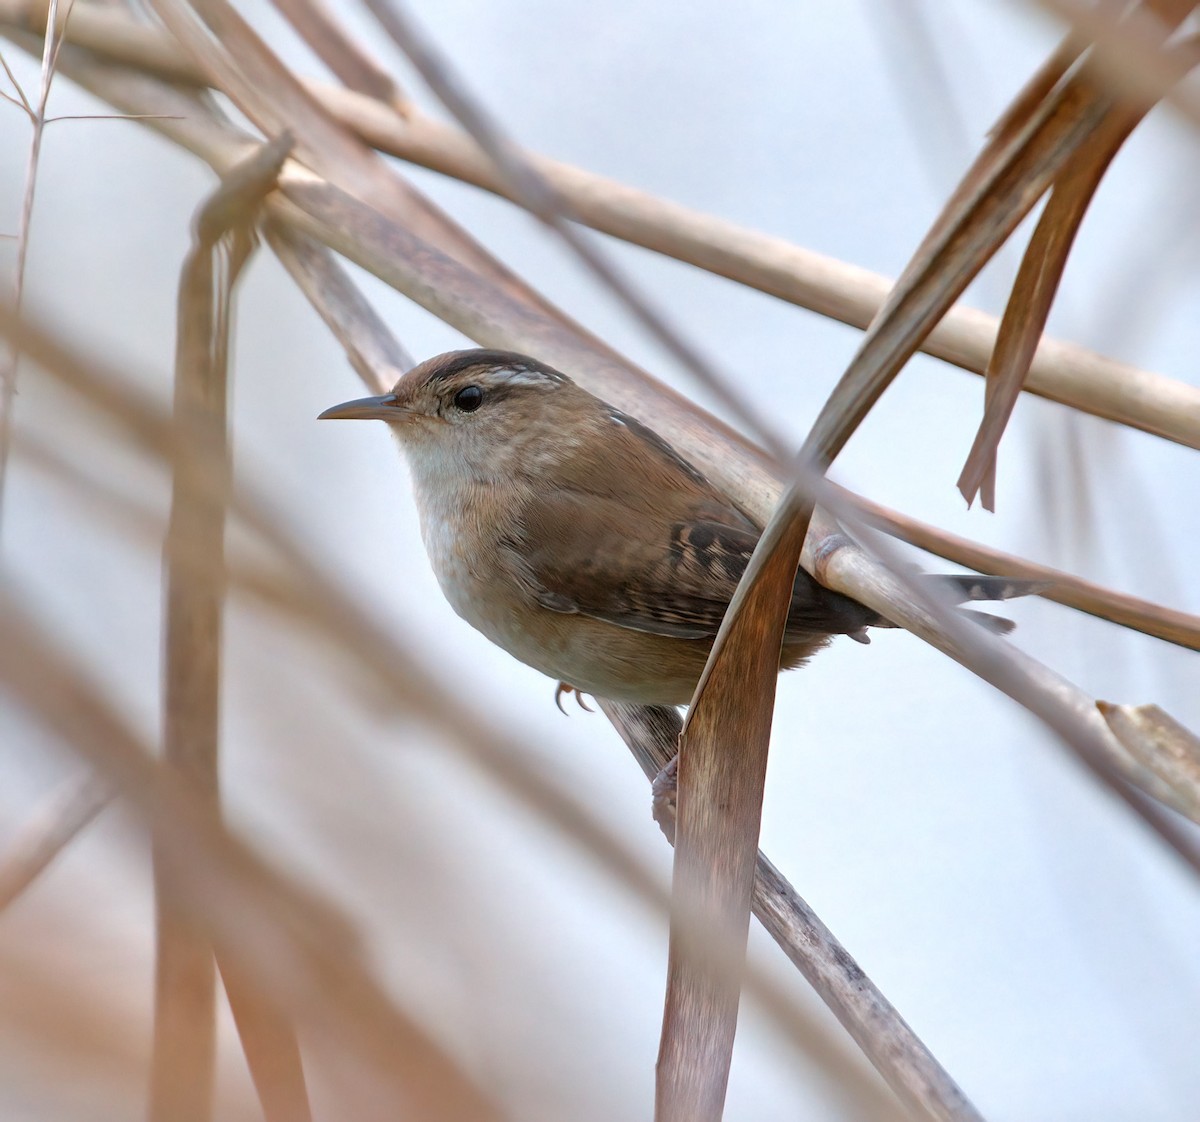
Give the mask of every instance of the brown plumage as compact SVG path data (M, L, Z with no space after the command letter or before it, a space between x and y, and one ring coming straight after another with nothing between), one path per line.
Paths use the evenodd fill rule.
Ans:
M654 431L582 389L565 376L523 355L483 350L454 352L428 360L405 375L388 395L354 401L327 411L321 416L388 420L410 462L426 547L443 592L458 614L518 659L584 692L613 699L662 704L688 703L726 609L761 530ZM887 623L862 604L825 588L799 570L785 634L780 667L796 667L837 633L863 639L865 627ZM990 599L1025 591L1014 584L975 577L959 581L961 598Z

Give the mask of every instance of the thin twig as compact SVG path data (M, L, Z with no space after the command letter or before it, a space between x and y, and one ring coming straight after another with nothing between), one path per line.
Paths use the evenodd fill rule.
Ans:
M63 34L58 17L58 0L48 0L38 98L32 108L5 62L4 67L30 117L31 133L27 158L24 190L16 238L16 259L13 275L12 303L18 314L23 306L31 227L47 108ZM0 349L0 526L2 518L12 437L12 416L15 405L17 377L20 352L10 345ZM67 0L62 23L66 24L70 17L73 0Z
M163 114L80 114L76 115L64 115L47 118L45 122L46 125L67 121L131 121L171 119L176 120L183 119L177 115Z
M0 52L0 65L18 97L14 98L7 94L3 94L4 98L19 108L33 121L35 117L35 111L28 99L22 87L9 65L2 52Z

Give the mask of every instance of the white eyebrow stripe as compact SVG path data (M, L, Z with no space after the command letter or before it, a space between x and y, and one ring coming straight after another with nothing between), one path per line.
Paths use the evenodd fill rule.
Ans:
M491 380L502 386L521 386L534 385L561 384L566 381L564 376L551 371L526 368L506 367L501 369L493 371Z

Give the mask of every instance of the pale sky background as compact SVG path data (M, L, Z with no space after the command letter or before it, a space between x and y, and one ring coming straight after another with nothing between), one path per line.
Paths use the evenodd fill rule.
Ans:
M1094 785L1029 716L912 636L884 632L868 648L844 640L781 681L762 844L990 1120L1190 1121L1200 1094L1196 1059L1198 887L1155 839ZM1022 3L632 3L446 0L414 9L479 94L528 147L885 274L898 272L996 115L1058 40L1055 24ZM225 784L235 823L282 862L337 892L403 994L440 1017L471 1022L470 1060L506 1090L515 1117L531 1120L649 1118L666 934L613 883L420 729L381 719L319 652L240 610L230 622ZM265 251L241 289L234 425L238 465L270 485L275 501L442 676L590 801L667 875L670 854L650 819L646 784L603 717L554 709L552 683L510 659L452 615L427 568L403 467L382 426L315 424L319 410L362 391L335 344ZM1200 607L1191 579L1200 521L1194 453L1024 399L1002 449L998 515L966 510L953 486L982 408L982 381L931 359L909 365L838 462L833 477L873 498L955 531L1192 612ZM167 398L177 276L191 213L213 180L194 160L128 122L55 124L46 139L31 261L30 306ZM1051 326L1054 333L1194 384L1199 350L1195 132L1158 110L1115 163L1080 237ZM157 726L158 554L135 548L22 469L14 475L3 527L5 564L149 733ZM767 407L798 443L852 352L859 333L640 250L614 248L623 265L722 370ZM150 928L145 868L128 828L110 816L0 923L0 939L18 940L54 907L82 912L44 952L84 986L112 987L137 1020L149 999ZM1012 604L1016 643L1099 698L1156 703L1200 729L1194 655L1042 602ZM589 327L674 386L695 389L528 218L474 190L416 170L411 177L500 256ZM726 1112L730 1121L851 1117L836 1090L745 1005ZM0 741L0 827L8 831L71 762L7 711ZM6 1118L106 1118L103 1079L48 1091L16 1040L0 1041L0 1084L12 1087ZM88 457L98 445L84 417L27 371L18 416ZM467 342L401 297L366 285L405 346L420 358ZM18 113L0 111L2 225L15 227L27 134ZM970 301L998 312L1016 254L971 290ZM547 1054L536 1086L512 1073L531 1048ZM816 1005L757 931L783 987ZM63 81L57 113L97 112ZM368 20L354 21L429 105ZM932 57L905 27L918 13L935 35ZM931 64L945 69L950 100L928 83ZM244 8L268 32L278 26L263 4ZM105 469L139 480L136 464L104 458Z

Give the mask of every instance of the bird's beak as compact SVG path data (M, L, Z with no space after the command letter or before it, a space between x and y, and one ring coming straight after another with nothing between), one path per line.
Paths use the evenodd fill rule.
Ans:
M378 419L388 421L401 421L408 412L400 405L396 393L388 394L351 400L334 406L319 414L318 419Z

